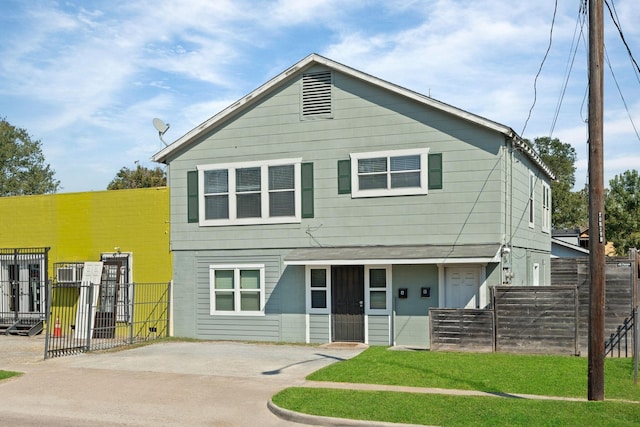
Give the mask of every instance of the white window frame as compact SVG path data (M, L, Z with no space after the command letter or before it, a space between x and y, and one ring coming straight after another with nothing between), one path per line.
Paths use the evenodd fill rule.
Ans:
M240 225L301 223L301 194L302 190L301 177L301 158L282 159L267 161L228 163L201 165L197 165L198 173L199 225L204 226L217 226ZM270 166L294 165L294 215L269 217L269 196L270 192L268 187L269 177L268 171ZM235 181L235 173L237 169L252 168L260 167L261 173L261 217L247 218L237 218L237 195ZM228 170L228 192L229 218L221 219L206 219L205 212L206 205L205 200L204 176L206 171Z
M316 265L311 266L307 265L305 269L306 307L308 314L331 314L331 267L327 265L316 266ZM326 283L326 287L311 287L311 270L325 270ZM324 290L326 297L326 308L312 308L312 290Z
M399 196L404 195L420 195L428 193L428 158L429 148L416 148L418 149L394 150L373 152L355 153L350 153L351 163L351 178L352 198L369 197ZM387 166L390 166L389 158L401 156L409 156L412 155L420 155L420 187L414 187L392 188L390 184L391 171L387 170L387 189L374 189L360 190L359 185L358 164L358 160L371 158L386 157L388 160Z
M209 266L210 307L210 315L218 315L263 316L265 307L265 264L217 264ZM260 277L259 281L260 307L260 311L241 311L240 298L242 292L249 292L240 290L240 270L259 270ZM221 310L217 310L215 306L215 272L221 270L234 270L234 287L232 291L234 294L234 311Z
M392 270L391 265L373 265L369 266L365 266L365 315L391 315L392 291ZM382 291L384 288L372 288L370 285L370 269L384 269L386 272L386 286L384 290L386 293L386 309L371 309L371 300L370 296L372 291Z
M550 232L551 226L551 188L547 183L543 183L542 186L542 231L548 233Z
M530 171L529 176L529 182L528 186L529 188L528 209L528 213L529 227L534 229L535 225L535 212L534 208L535 204L535 174Z

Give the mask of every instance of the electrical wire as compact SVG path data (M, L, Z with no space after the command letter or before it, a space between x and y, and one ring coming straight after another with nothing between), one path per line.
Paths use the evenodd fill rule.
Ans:
M635 66L636 73L640 72L640 67L636 61L627 43L618 20L617 17L617 10L615 13L615 18L611 7L608 0L605 0L605 3L608 9L613 22L617 29L621 39L625 47L633 65ZM612 4L613 4L613 0L610 0ZM615 11L615 4L613 8Z
M549 36L549 41L548 46L537 73L534 79L534 98L527 117L524 124L522 131L519 135L524 135L527 126L530 119L537 100L537 80L541 73L542 69L550 51L552 44L553 32L557 11L559 1L555 0L554 5L554 10L551 25Z
M610 62L606 48L604 51L605 55L605 59L611 73L614 82L621 98L623 104L635 133L640 142L640 136L634 122L631 114L628 107L622 91L619 85L616 77Z
M569 58L566 69L561 93L557 103L548 137L552 137L560 112L563 100L564 100L570 77L576 57L578 51L579 41L584 38L584 33L583 31L585 23L585 13L583 8L583 4L581 3L578 15L570 48Z

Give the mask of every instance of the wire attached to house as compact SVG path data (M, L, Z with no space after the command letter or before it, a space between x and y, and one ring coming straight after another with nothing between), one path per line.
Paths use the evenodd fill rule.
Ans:
M550 51L552 44L553 32L557 11L558 2L559 1L555 0L554 5L554 10L551 25L549 36L549 42L548 46L537 73L534 79L534 98L527 117L524 124L522 131L520 135L524 135L527 126L530 119L537 100L537 81L541 73L542 69Z

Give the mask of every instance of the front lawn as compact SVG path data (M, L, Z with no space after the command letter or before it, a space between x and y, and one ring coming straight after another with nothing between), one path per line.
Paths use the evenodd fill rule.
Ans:
M634 427L640 425L640 407L637 403L603 402L576 402L502 398L421 394L393 392L380 392L306 388L289 388L273 396L273 402L278 406L299 412L324 416L374 421L445 426L485 426L489 427L508 426L547 426Z
M439 395L392 392L304 388L290 388L273 396L273 402L280 407L300 412L333 417L446 426L511 426L515 425L584 426L640 426L640 388L633 383L633 359L607 359L605 363L605 402L585 402L488 397ZM587 359L578 357L515 355L496 353L483 354L409 351L390 351L382 347L371 347L355 358L328 366L310 375L307 379L316 381L347 382L484 391L501 395L522 394L587 398Z
M465 353L418 351L390 351L383 347L371 347L354 358L328 366L310 375L307 380L364 383L473 390L497 393L513 393L571 397L586 397L588 359L583 357L532 355L518 355L499 353ZM605 362L605 394L607 399L622 399L640 401L640 388L633 384L633 358L608 358Z

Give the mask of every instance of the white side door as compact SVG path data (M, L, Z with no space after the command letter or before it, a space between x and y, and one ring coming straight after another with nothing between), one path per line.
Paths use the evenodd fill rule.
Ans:
M446 267L446 299L445 303L447 308L477 308L479 299L480 271L479 267Z
M99 291L98 286L94 286L100 284L102 275L103 262L85 262L82 274L81 287L78 303L78 307L76 315L75 330L75 339L86 339L88 331L93 329L94 315L89 318L90 308L97 305ZM93 287L91 302L89 301L89 286Z

